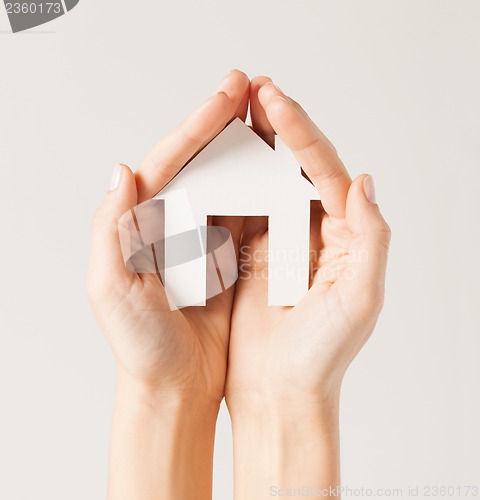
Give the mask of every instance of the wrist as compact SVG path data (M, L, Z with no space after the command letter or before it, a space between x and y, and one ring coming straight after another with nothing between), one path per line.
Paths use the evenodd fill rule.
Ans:
M314 393L297 390L243 390L229 386L225 398L232 420L247 420L257 414L260 419L267 413L272 418L293 418L312 413L319 414L325 419L330 418L334 415L338 416L338 410L341 388L341 381Z
M245 429L262 429L262 439L289 441L288 436L305 434L312 435L337 433L339 421L339 391L326 398L317 398L293 396L289 397L282 396L282 398L256 394L241 397L237 396L234 400L228 399L227 403L233 427L241 431ZM281 443L285 445L289 443Z
M211 498L213 450L215 427L218 410L218 403L207 398L157 390L156 387L131 378L128 374L117 372L117 384L110 455L110 473L109 500L128 500L132 498L161 498L204 499Z
M282 398L249 395L247 399L237 400L230 404L232 421L235 459L235 498L241 499L254 498L269 498L273 491L302 488L308 486L317 490L338 486L340 481L339 462L339 393L326 399L290 397Z
M183 428L183 431L190 430L194 439L195 429L202 430L209 428L215 428L220 403L202 396L181 394L174 391L170 392L160 391L147 384L122 378L117 381L114 414L127 416L132 419L150 420L155 425L167 429Z
M190 408L203 412L211 416L215 421L221 402L221 398L215 398L204 393L191 389L181 388L174 385L171 386L157 381L143 380L134 377L122 368L117 366L116 373L116 388L117 402L126 399L133 399L139 407L149 407L152 411L173 412L179 412L183 409Z

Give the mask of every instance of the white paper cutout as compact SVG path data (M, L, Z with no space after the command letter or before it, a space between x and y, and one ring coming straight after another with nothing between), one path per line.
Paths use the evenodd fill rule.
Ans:
M200 227L195 225L195 219L190 206L186 189L179 189L166 194L163 199L150 199L132 208L121 216L118 223L120 245L125 266L130 272L139 273L156 274L159 280L165 284L165 289L170 308L174 310L196 304L200 301L205 301L202 288L198 284L188 288L177 286L186 275L201 279L204 267L198 265L197 260L206 258L206 299L212 298L231 287L239 276L234 244L230 231L224 227L212 225ZM170 211L177 214L179 223L174 227L166 227L165 209L168 204ZM167 265L170 270L168 283L165 279ZM177 227L181 232L176 232ZM180 297L175 296L180 292ZM166 253L168 247L168 259Z
M155 198L165 199L165 219L166 237L197 227L206 227L208 215L229 216L269 216L269 226L268 305L273 306L291 306L296 304L308 291L309 263L310 200L319 200L319 193L301 174L301 170L292 153L279 137L275 136L275 149L271 148L239 118L233 121L186 166ZM178 269L168 267L168 239L166 239L166 257L165 284L169 293L179 307L194 305L205 305L206 289L206 256ZM183 201L179 201L181 197L180 190L184 193Z

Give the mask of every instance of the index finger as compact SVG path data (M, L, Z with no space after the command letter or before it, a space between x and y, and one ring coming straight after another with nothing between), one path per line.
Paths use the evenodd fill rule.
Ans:
M244 120L247 110L248 101L249 79L242 71L232 70L224 79L214 95L209 98L201 107L192 113L176 128L156 144L147 155L135 173L139 198L138 202L140 203L152 197L157 193L180 171L183 166L224 128L233 117L238 116Z
M328 215L338 218L344 218L348 191L351 184L351 178L333 146L300 106L296 102L289 98L277 87L272 83L267 83L259 90L259 99L266 112L268 118L275 131L292 151L305 172L319 192L323 207Z

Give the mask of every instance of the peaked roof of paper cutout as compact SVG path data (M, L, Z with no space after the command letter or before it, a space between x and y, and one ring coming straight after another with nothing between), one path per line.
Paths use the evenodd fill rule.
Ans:
M182 188L187 190L192 206L204 213L223 215L267 215L284 210L288 207L287 198L296 204L303 199L307 202L319 198L318 192L311 183L302 176L300 167L292 153L279 137L275 136L275 149L273 149L239 118L233 121L206 146L156 197L162 198L162 195Z

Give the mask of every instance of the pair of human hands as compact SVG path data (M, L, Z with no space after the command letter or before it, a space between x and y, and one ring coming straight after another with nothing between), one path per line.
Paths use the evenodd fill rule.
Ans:
M322 399L337 390L347 367L372 332L383 303L384 282L390 231L376 206L371 176L361 175L352 182L334 148L299 105L285 94L267 77L258 77L250 82L244 73L233 69L212 96L151 150L134 175L127 166L119 165L115 171L110 191L94 216L93 241L88 287L95 316L112 346L118 368L128 376L169 397L210 399L219 402L226 395L229 406L235 407L236 399L260 396L284 398L298 395ZM130 273L125 267L120 249L117 223L122 214L160 191L194 155L207 144L236 116L245 121L249 102L253 130L271 145L276 132L293 152L302 168L319 192L321 200L312 210L311 243L315 271L308 294L294 307L268 307L266 273L260 272L266 265L266 253L268 234L265 218L245 218L215 217L212 223L229 228L237 248L242 245L242 254L252 268L248 279L239 279L236 286L209 300L206 306L171 311L162 286L155 275Z
M142 389L159 401L204 401L217 408L224 396L233 419L244 421L267 400L271 408L298 408L298 404L335 408L344 372L372 332L383 303L385 274L390 233L376 203L372 176L361 175L352 182L335 149L298 103L286 95L266 76L251 80L243 73L234 69L224 79L215 93L151 150L135 173L122 164L115 168L110 191L95 214L88 289L95 316L113 349L119 379ZM119 243L118 220L128 210L156 194L206 145L236 116L245 121L249 105L253 130L271 146L277 133L292 151L303 170L320 194L321 202L313 202L311 218L311 286L304 298L295 307L269 307L267 303L266 255L268 232L266 218L213 217L212 223L230 229L237 251L242 246L243 270L235 286L207 301L206 307L191 307L171 312L165 292L156 275L131 273L125 267Z

